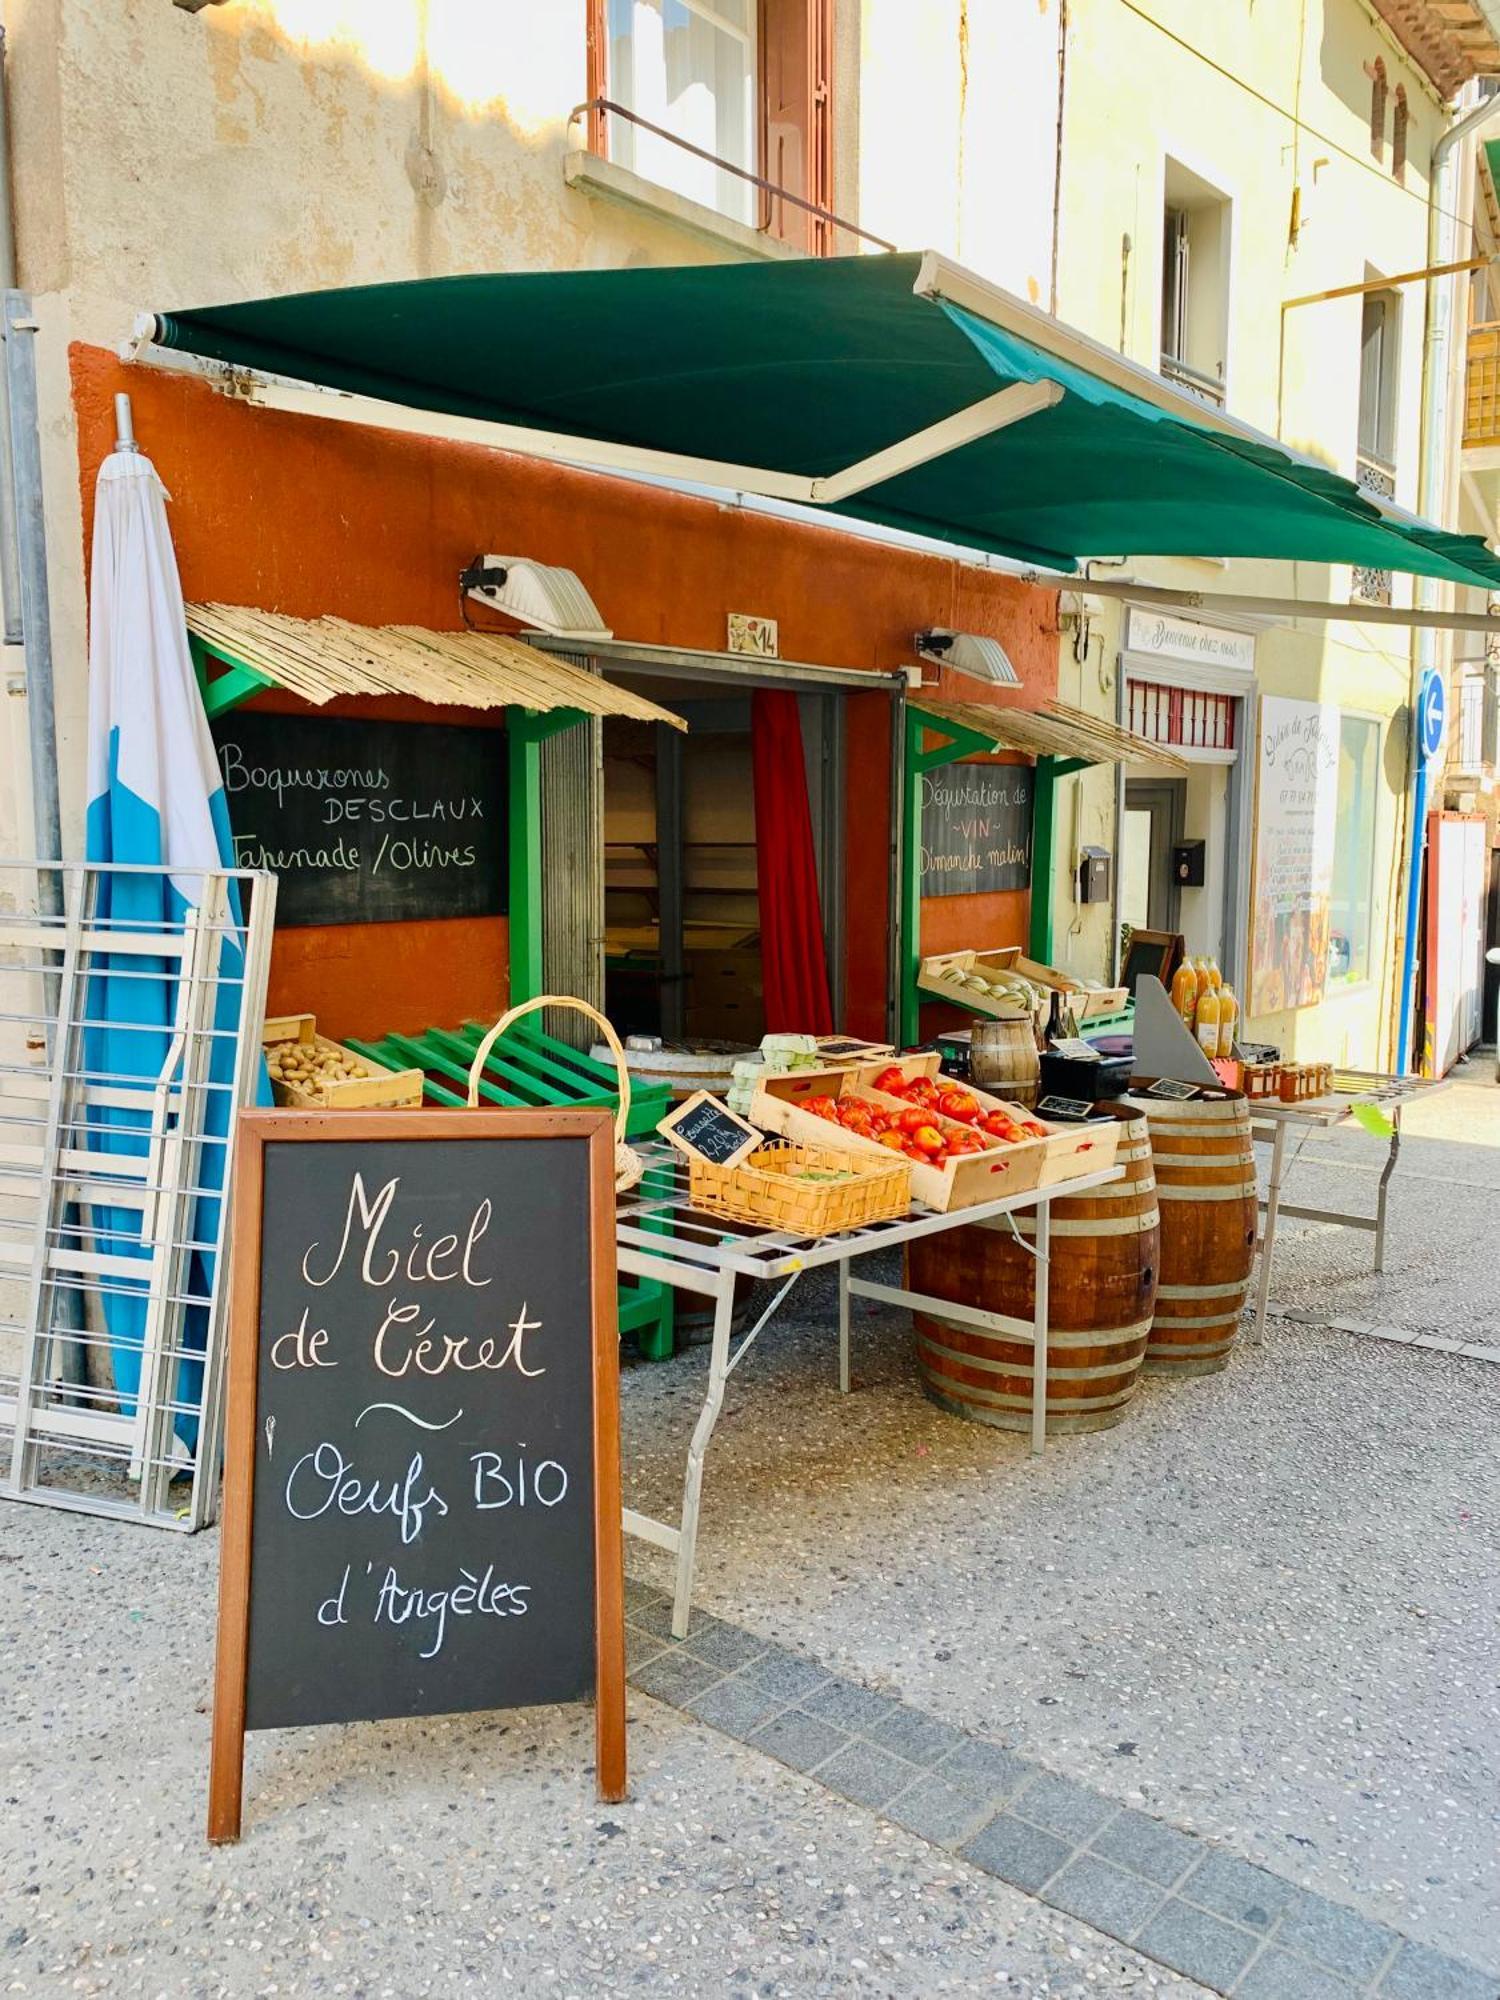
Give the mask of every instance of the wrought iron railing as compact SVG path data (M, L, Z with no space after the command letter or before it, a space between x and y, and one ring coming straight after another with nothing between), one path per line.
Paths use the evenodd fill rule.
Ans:
M1384 499L1393 499L1395 495L1395 467L1372 453L1361 450L1356 459L1356 483L1361 490ZM1389 606L1392 601L1392 574L1390 570L1356 565L1352 577L1352 596L1367 603Z

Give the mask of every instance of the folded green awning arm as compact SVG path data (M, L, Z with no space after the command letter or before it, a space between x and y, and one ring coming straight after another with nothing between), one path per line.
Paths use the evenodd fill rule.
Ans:
M1339 473L1162 389L1133 393L1125 365L976 279L967 289L995 299L997 318L915 289L924 260L904 254L776 263L459 277L314 293L167 314L157 319L158 343L244 368L443 415L514 427L589 444L721 463L744 489L786 493L786 479L825 480L979 407L1011 385L1056 383L1062 397L832 502L827 510L1067 572L1094 555L1246 557L1409 571L1487 590L1500 586L1500 560L1484 543L1378 505Z

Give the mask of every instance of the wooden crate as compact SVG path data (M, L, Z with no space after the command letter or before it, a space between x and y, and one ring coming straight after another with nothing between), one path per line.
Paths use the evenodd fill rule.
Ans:
M1029 1013L1017 1004L959 985L957 977L973 972L1015 972L1043 990L1057 990L1066 996L1067 1004L1080 1023L1118 1013L1126 1006L1130 995L1124 987L1091 992L1065 971L1026 958L1017 946L986 950L965 950L929 956L920 963L918 988L979 1014L998 1019L1026 1019Z
M355 1064L360 1074L330 1083L314 1093L294 1083L271 1078L274 1101L283 1107L315 1109L363 1108L398 1108L422 1104L424 1076L419 1068L393 1071L316 1032L316 1017L309 1013L267 1018L261 1039L268 1054L275 1048L290 1043L336 1053Z
M1108 1125L1048 1126L1046 1138L1003 1144L938 1165L911 1162L912 1196L933 1211L945 1212L1056 1182L1112 1164L1121 1126L1112 1120ZM859 1096L886 1109L908 1110L906 1102L857 1082L852 1072L796 1072L767 1078L759 1084L750 1109L751 1122L805 1145L827 1144L829 1129L836 1130L839 1148L880 1157L891 1157L877 1142L846 1131L802 1107L809 1096ZM1034 1118L1034 1112L965 1086L987 1108L1002 1108L1018 1120ZM964 1129L936 1112L931 1120L941 1131Z
M996 996L974 990L959 983L962 976L976 970L1014 970L1017 948L1007 948L1001 951L982 953L971 949L928 956L920 962L917 984L920 990L989 1018L1015 1020L1030 1019L1030 1010L1017 1001L1003 1000Z

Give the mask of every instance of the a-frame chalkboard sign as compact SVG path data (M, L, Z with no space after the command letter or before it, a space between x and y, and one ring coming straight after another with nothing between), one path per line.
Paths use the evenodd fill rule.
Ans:
M612 1123L607 1112L359 1111L244 1113L236 1157L225 1488L208 1838L239 1838L245 1730L594 1699L599 1793L606 1800L625 1796L624 1652Z

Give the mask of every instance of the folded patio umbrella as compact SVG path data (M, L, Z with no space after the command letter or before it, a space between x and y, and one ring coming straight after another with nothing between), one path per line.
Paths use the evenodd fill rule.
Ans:
M98 886L97 917L112 929L179 927L202 893L202 871L233 866L233 846L217 762L189 652L181 586L160 482L149 460L130 444L106 457L97 480L91 571L87 855L89 862L137 864L139 873L104 873ZM107 1088L157 1080L169 1055L178 984L171 959L117 954L100 961L90 982L83 1063L91 1084ZM243 959L240 943L231 937L221 947L215 1027L202 1129L192 1241L210 1245L217 1236L217 1190L223 1186ZM140 1386L146 1291L116 1280L103 1299L115 1384L130 1414ZM99 1144L138 1156L148 1150L148 1112L102 1107L90 1113ZM148 1258L136 1210L94 1209L97 1246L107 1255ZM168 1323L175 1344L202 1351L208 1315L200 1303ZM212 1291L212 1250L193 1251L186 1290L202 1300ZM184 1361L172 1392L178 1404L196 1407L202 1369ZM179 1410L175 1429L191 1444L196 1422ZM232 916L240 923L239 899L231 894Z

